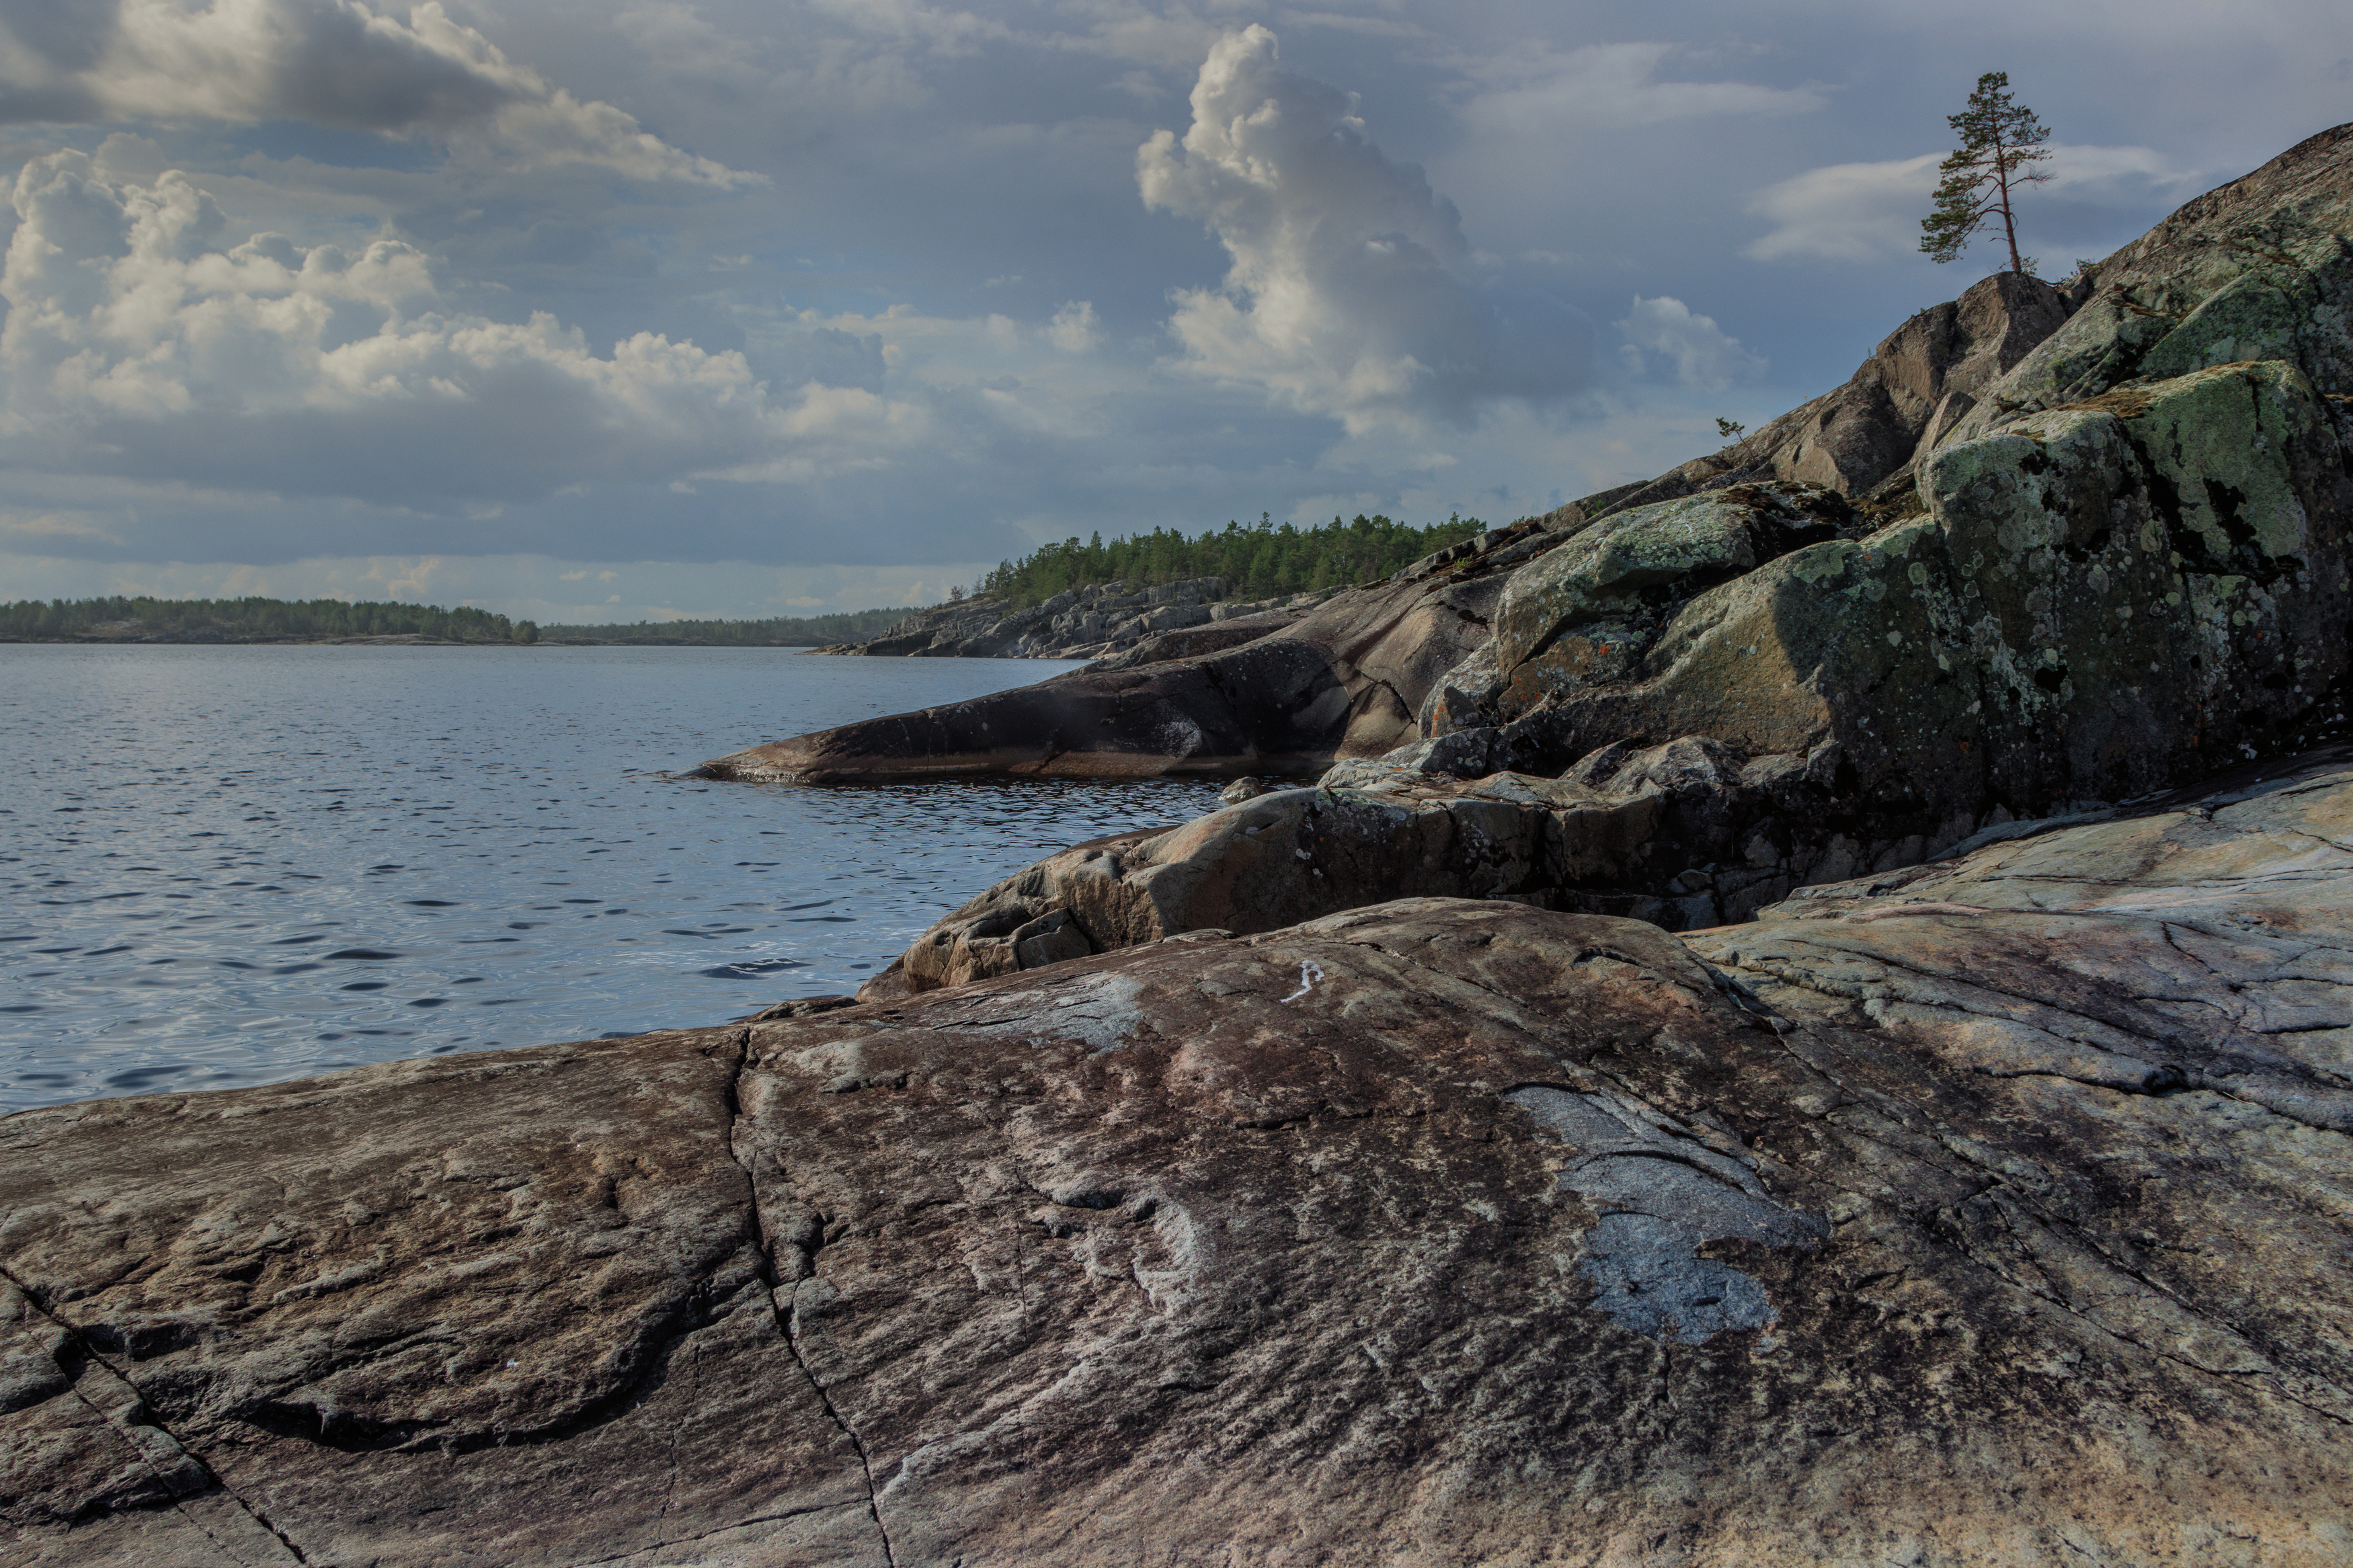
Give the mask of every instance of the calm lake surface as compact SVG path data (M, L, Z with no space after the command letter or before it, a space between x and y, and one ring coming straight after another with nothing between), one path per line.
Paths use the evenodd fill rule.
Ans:
M712 783L672 776L711 757L797 732L976 696L1074 668L1048 661L827 658L774 649L0 646L0 1110L106 1095L249 1085L396 1058L716 1024L788 997L851 991L939 915L1041 854L1103 833L1185 820L1214 805L1213 783L968 783L823 790Z

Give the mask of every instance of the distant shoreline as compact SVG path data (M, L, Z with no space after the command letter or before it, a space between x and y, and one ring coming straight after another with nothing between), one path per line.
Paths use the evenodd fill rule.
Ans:
M328 646L529 648L607 647L671 647L809 651L819 644L754 644L676 638L587 639L584 638L543 638L530 644L498 638L450 639L415 634L334 637L205 635L118 637L27 637L0 634L0 645L125 647L146 646Z

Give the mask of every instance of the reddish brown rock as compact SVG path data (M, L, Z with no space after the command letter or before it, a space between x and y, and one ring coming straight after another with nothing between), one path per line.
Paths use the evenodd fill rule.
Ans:
M0 1447L12 1563L672 1563L1077 1564L1246 1561L1551 1564L2337 1563L2353 1535L2353 1196L2343 1177L2353 1016L2353 781L2340 775L2164 815L1993 844L1954 867L1851 886L1754 924L1677 939L1644 923L1461 900L1406 900L1246 939L1196 934L924 996L744 1027L402 1064L276 1089L99 1102L1 1121L0 1250L13 1285Z

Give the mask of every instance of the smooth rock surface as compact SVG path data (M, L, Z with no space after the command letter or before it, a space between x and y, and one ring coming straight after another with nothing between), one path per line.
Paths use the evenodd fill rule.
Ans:
M2353 1546L2353 1207L2340 1112L2353 1080L2353 780L2339 774L2189 811L2044 833L1681 941L1644 923L1458 900L1402 900L1247 939L1199 933L921 997L762 1025L403 1065L268 1089L96 1103L1 1121L11 1342L1 1434L11 1562L609 1563L1773 1564L2340 1563Z
M1129 668L1092 668L963 704L883 718L759 746L708 763L707 773L723 779L842 784L965 774L1102 777L1316 773L1337 757L1379 754L1414 736L1419 706L1436 681L1487 638L1487 617L1508 571L1551 537L1525 527L1491 533L1474 553L1459 553L1440 569L1333 595L1293 624L1232 648Z

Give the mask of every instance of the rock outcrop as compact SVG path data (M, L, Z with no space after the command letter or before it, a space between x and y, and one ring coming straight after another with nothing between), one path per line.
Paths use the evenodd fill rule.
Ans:
M1874 816L1864 836L1934 847L1962 837L1990 811L2022 816L2177 784L2231 758L2307 745L2342 710L2347 658L2353 397L2353 126L2313 138L2248 177L2200 199L2063 289L2000 275L1899 328L1847 384L1724 452L1440 554L1378 587L1340 594L1287 630L1226 652L1073 677L949 710L883 720L760 748L711 764L717 775L833 782L963 772L1241 774L1295 770L1375 754L1384 736L1450 742L1435 767L1466 776L1500 768L1551 773L1606 746L1704 738L1749 763L1836 747L1848 794ZM1345 645L1381 626L1385 670L1368 678ZM1413 624L1433 632L1423 650L1401 644Z
M1947 865L1818 891L1751 924L1676 939L1651 924L1495 902L1410 899L1248 938L1200 932L920 997L737 1027L395 1064L269 1089L97 1101L1 1121L0 1494L12 1563L991 1565L1263 1561L1545 1564L2341 1563L2353 1530L2353 1209L2343 1182L2353 1090L2353 776L2242 788L2194 808L2000 842Z
M2084 813L2177 788L2244 760L2286 755L2345 736L2353 664L2353 252L2326 226L2353 225L2353 128L2320 137L2197 204L2097 270L2091 297L2070 317L2021 279L2000 280L1897 335L1806 429L1861 431L1859 408L1926 420L1912 447L1891 437L1838 482L1852 491L1894 469L1864 503L1797 479L1683 478L1670 500L1625 499L1435 557L1386 591L1477 581L1483 630L1456 666L1418 684L1413 739L1374 759L1374 725L1327 739L1325 787L1241 805L1184 829L1047 860L948 916L880 984L920 987L997 972L1057 918L1054 952L1152 939L1194 926L1260 931L1403 893L1509 898L1694 927L1741 919L1807 883L1917 863L2000 823Z
M1223 651L1123 668L1113 662L960 704L878 719L754 748L704 764L710 776L741 780L847 784L975 774L1102 777L1315 773L1337 756L1379 755L1417 734L1417 710L1438 679L1488 639L1487 618L1511 567L1540 550L1550 536L1525 525L1486 534L1473 552L1451 551L1390 583L1331 596L1292 624Z
M1894 479L1909 479L1915 462L1953 432L1993 384L2013 371L2031 351L2059 329L2090 292L2093 279L2082 276L2060 287L2002 271L1985 278L1954 300L1918 312L1882 342L1848 382L1726 447L1644 483L1627 486L1583 500L1544 520L1556 528L1739 482L1778 479L1809 485L1858 499Z
M1231 600L1224 579L1200 578L1141 588L1117 582L1067 590L1027 608L1007 600L981 596L950 602L909 615L876 639L815 649L821 654L876 657L1028 658L1098 660L1118 656L1132 663L1217 651L1287 626L1328 595L1307 593L1261 601ZM1153 642L1163 645L1158 651L1143 651Z

